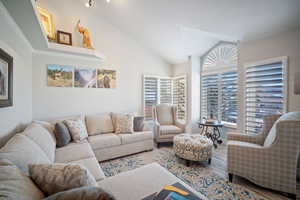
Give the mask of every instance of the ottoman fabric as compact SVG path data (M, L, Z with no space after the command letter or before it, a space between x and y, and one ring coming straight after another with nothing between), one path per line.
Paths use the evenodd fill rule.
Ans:
M181 134L174 137L174 148L173 148L176 155L184 159L194 161L205 161L209 160L212 156L212 150L213 144L211 140L205 136L201 135L191 134Z

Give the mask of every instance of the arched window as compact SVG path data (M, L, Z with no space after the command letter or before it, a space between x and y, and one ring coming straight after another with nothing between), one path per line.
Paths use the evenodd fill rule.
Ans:
M237 72L237 47L235 44L227 43L220 43L206 54L202 57L201 80L201 118L205 118L207 119L212 118L223 122L228 124L235 125L237 121L237 81L238 77Z

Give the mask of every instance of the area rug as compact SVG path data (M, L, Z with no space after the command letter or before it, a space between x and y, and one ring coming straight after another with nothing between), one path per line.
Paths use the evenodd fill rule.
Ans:
M166 148L155 150L155 152L150 158L144 155L147 154L138 154L122 158L100 163L101 166L104 172L107 177L116 175L116 174L134 169L153 162L157 162L158 163L190 186L210 199L217 200L266 200L268 199L244 187L236 184L230 183L228 181L212 171L207 165L203 164L194 164L189 167L187 167L183 161L175 156L172 149Z

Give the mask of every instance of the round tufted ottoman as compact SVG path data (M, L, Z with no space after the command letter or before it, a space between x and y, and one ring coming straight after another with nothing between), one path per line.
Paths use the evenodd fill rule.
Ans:
M212 155L212 151L213 143L210 139L205 136L201 135L193 134L188 134L184 133L186 134L180 134L174 137L174 144L173 149L176 155L181 158L185 159L187 161L187 165L191 164L190 163L189 161L208 161L209 165L210 164Z

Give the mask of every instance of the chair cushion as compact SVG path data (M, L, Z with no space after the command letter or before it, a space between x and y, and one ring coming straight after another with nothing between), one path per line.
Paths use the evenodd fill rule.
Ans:
M161 125L173 125L174 123L173 115L173 111L172 106L168 105L160 105L156 107L157 117L158 121L160 124Z
M146 140L150 140L153 139L153 135L151 131L146 131L142 132L135 132L131 134L120 134L119 136L121 139L122 144L128 144L142 141Z
M11 138L6 144L5 146L0 149L0 159L7 159L11 161L13 163L20 169L26 173L28 173L28 165L31 164L50 164L51 162L48 157L40 147L28 137L23 134L17 134Z
M160 131L161 135L176 134L182 133L182 130L176 126L172 125L163 125L161 126L160 127Z
M107 133L109 134L104 134L92 136L91 135L88 139L91 146L93 150L107 148L109 147L121 145L121 140L119 136L115 134L111 133Z
M66 163L79 160L84 159L95 157L94 153L89 143L86 141L87 142L79 143L71 143L61 148L57 148L56 151L55 158L55 162L62 163Z
M290 112L288 113L287 113L281 116L273 125L269 133L264 142L264 146L268 147L269 146L273 144L276 138L276 125L281 121L289 120L293 120L300 121L300 112Z
M33 123L27 127L23 133L25 135L28 137L38 145L44 152L48 157L51 162L54 162L56 145L56 142L51 135L51 133L49 133L49 131L39 124Z
M83 159L76 161L69 162L75 164L79 164L87 168L91 173L94 177L96 181L104 180L105 176L99 164L99 163L95 157L93 157L91 158Z
M89 135L95 135L103 133L110 133L114 132L114 128L112 122L111 115L109 114L97 114L93 115L87 115L86 118L86 123L88 134Z
M0 194L0 199L23 200L27 200L40 199L44 198L43 194L40 190L28 176L24 175L18 168L18 167L8 160L4 159L0 159Z

